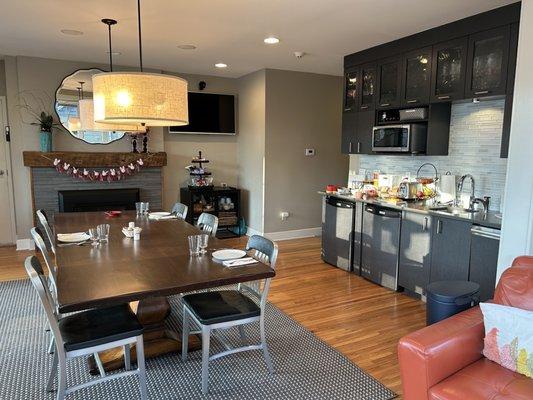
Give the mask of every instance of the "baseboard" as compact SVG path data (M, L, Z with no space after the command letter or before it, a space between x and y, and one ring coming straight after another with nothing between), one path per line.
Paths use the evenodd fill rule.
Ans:
M264 236L272 240L276 241L293 239L311 237L321 236L322 229L320 226L315 228L310 228L295 230L265 233Z
M16 242L16 249L17 251L22 250L34 250L35 248L35 244L32 239L27 238L29 239L18 239Z
M263 233L256 230L252 228L248 227L247 228L246 236L259 235L263 235Z

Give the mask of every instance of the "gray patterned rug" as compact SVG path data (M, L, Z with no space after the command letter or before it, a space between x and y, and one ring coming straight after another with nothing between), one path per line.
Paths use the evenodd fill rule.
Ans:
M191 353L187 362L182 362L179 355L169 355L147 360L148 395L150 399L230 399L234 398L261 399L339 399L382 400L395 398L395 394L360 369L346 358L289 317L270 303L267 309L267 337L276 373L269 376L261 352L245 352L220 359L210 363L210 393L204 397L200 391L201 351ZM45 316L33 287L27 280L0 283L0 399L55 399L55 393L46 393L44 389L53 357L47 354L48 335L45 331ZM122 378L84 389L69 395L67 399L138 399L137 377ZM84 358L67 362L69 386L90 379ZM169 320L170 328L181 330L179 299L171 298L173 312ZM250 341L258 340L258 330L256 326L249 326L246 331ZM230 330L227 337L229 341L238 344L238 335ZM216 339L211 339L215 351L222 350Z

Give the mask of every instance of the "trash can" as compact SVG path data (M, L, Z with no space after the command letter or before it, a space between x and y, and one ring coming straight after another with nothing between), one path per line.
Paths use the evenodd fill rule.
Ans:
M427 285L426 292L427 303L426 308L426 321L428 325L438 322L460 312L468 309L479 303L478 296L480 286L476 283L467 281L438 281Z

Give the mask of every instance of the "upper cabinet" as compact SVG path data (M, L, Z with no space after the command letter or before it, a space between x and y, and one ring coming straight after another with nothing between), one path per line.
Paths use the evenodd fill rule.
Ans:
M378 86L377 94L378 96L376 104L378 108L384 108L397 107L401 105L402 67L402 57L392 57L378 62L377 67L377 88Z
M374 109L374 106L377 88L377 72L375 63L372 63L361 66L360 83L360 95L359 108L361 111L370 110Z
M344 95L343 108L344 112L357 111L359 104L359 68L351 68L346 71L344 77Z
M433 49L432 77L431 102L450 101L464 98L464 88L465 84L468 38L464 37L435 45Z
M431 70L432 48L427 47L405 54L404 58L403 72L404 76L403 95L402 104L408 106L422 104L428 104L429 102L431 87Z
M509 58L510 30L510 25L474 34L469 37L468 52L467 77L465 91L465 98L475 97L501 95L506 93L507 74Z

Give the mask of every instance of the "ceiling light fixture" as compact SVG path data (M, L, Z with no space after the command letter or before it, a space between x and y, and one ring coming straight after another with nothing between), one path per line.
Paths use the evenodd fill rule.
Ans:
M182 50L194 50L198 47L197 46L190 44L180 44L182 45L178 45L177 47Z
M227 64L220 62L216 63L214 66L217 68L227 68L228 66Z
M177 76L143 72L141 24L140 0L137 0L138 33L139 47L139 56L140 72L112 72L95 74L92 79L94 95L94 117L96 122L126 124L139 124L149 126L179 126L188 124L187 81Z
M82 31L70 29L62 29L60 32L66 35L77 36L83 35L84 34Z
M271 36L264 39L264 43L269 44L278 44L280 41L277 37Z

